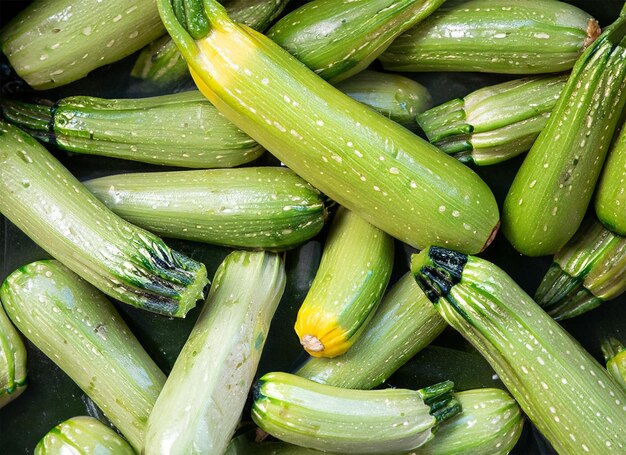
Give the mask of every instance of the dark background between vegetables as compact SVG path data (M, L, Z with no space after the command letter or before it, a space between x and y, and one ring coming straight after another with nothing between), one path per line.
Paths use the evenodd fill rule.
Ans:
M0 454L8 455L30 453L43 435L55 425L72 416L90 414L104 418L95 406L69 378L32 344L28 342L28 387L22 396L0 410ZM418 388L451 378L459 390L488 386L503 387L490 367L474 349L451 329L447 329L432 345L421 352L388 380L388 384L399 387ZM289 371L301 358L302 351L293 330L296 314L314 276L320 258L323 241L323 235L286 254L287 282L285 293L274 318L258 371L259 375L269 371ZM201 303L183 320L173 320L115 302L121 314L147 351L164 372L169 372L199 313ZM40 95L53 99L73 95L88 95L104 97L138 97L150 95L140 83L128 76L134 60L132 56L122 61L95 71L88 78ZM623 296L587 314L563 323L565 327L592 355L601 361L600 342L605 335L614 335L626 342L626 297ZM496 263L505 270L531 295L551 262L549 257L534 259L524 257L512 249L501 234L481 256ZM424 84L430 91L436 104L464 95L480 87L503 81L513 77L473 73L434 74L406 74ZM13 270L32 261L49 256L0 214L0 280L4 280ZM56 150L51 150L80 180L123 172L164 170L159 167L99 157L72 155ZM169 245L205 263L210 277L230 250L204 244L167 239ZM523 156L501 165L476 169L490 186L501 204ZM596 17L604 27L618 16L622 0L570 0ZM555 453L528 421L514 454L550 454ZM396 241L396 260L391 284L407 271L412 248ZM4 24L29 2L0 0L0 25ZM260 159L264 163L277 164L269 155ZM249 414L246 408L243 418L249 421Z

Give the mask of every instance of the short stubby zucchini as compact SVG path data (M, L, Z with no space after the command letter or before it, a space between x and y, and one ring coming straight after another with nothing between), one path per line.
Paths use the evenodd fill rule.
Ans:
M0 304L0 409L16 398L27 388L27 352L23 342L18 332L13 325Z
M620 341L613 337L609 337L603 341L601 348L606 362L607 369L611 375L622 387L626 392L626 348Z
M613 232L622 236L626 236L626 187L624 169L626 169L626 124L622 124L620 132L613 144L609 153L601 176L599 180L595 198L595 207L596 215L602 224Z
M385 69L393 71L470 71L517 74L536 74L566 71L572 68L582 51L601 33L597 21L580 9L566 3L550 0L453 0L447 2L425 20L398 37L379 58Z
M479 252L491 242L499 222L498 207L489 187L471 170L396 123L361 105L325 82L270 39L229 19L223 7L213 0L195 0L210 23L205 29L188 31L181 24L169 0L158 0L159 8L166 27L181 50L201 91L227 117L299 175L332 199L356 213L375 226L410 245L418 247L430 243L443 245L469 252Z
M431 247L412 257L411 269L418 283L447 322L471 342L488 361L526 414L559 453L572 455L617 453L623 454L626 450L626 393L615 383L606 370L555 321L540 308L504 271L486 260L437 247Z
M299 310L295 324L295 330L302 345L309 354L316 357L336 357L346 352L358 338L366 327L381 299L389 281L394 262L394 244L392 238L345 208L340 207L331 225L318 270L307 295Z

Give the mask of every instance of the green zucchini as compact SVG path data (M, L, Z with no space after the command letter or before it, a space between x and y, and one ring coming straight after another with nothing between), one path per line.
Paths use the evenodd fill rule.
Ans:
M467 251L480 251L490 243L498 224L498 208L493 195L487 185L472 171L394 122L362 106L323 81L268 38L250 29L237 25L228 18L224 9L215 0L195 0L203 5L211 26L203 38L195 40L178 21L170 0L157 0L163 20L186 60L201 91L227 117L302 177L328 196L382 230L412 246L423 246L432 242Z
M340 207L331 225L319 267L310 289L298 312L295 324L295 330L302 345L309 354L315 357L334 357L344 354L361 335L379 304L389 281L394 261L394 244L392 238L345 208Z
M251 167L247 168L120 174L84 181L85 186L112 211L132 223L163 236L191 240L240 248L262 248L280 250L295 247L316 235L325 224L326 210L322 194L288 169L276 167Z
M0 305L0 409L16 398L27 388L27 352L23 342L19 334Z
M624 181L624 170L626 167L626 124L622 124L620 132L615 139L610 151L601 176L599 180L595 198L595 209L596 215L602 224L613 232L622 236L626 236L626 187Z
M64 421L49 431L40 441L35 448L34 455L58 455L62 454L99 455L132 455L136 453L129 444L114 431L93 417L85 416L77 416Z
M485 260L437 247L431 247L412 257L411 269L418 283L446 321L472 343L489 362L524 411L557 451L564 454L593 454L624 453L626 449L626 435L622 429L626 427L626 392L620 388L603 368L555 321L548 315L502 270Z
M6 120L24 129L40 140L51 143L62 149L76 153L97 155L163 165L197 168L217 168L238 166L258 158L263 152L262 147L230 122L211 105L198 90L183 93L140 99L105 99L83 96L65 98L51 106L7 100L0 101L3 114Z
M626 100L626 17L622 16L603 33L585 52L577 62L545 127L532 147L517 174L508 192L503 209L503 232L511 244L520 252L531 257L555 253L572 237L582 222L598 178L615 129Z
M321 384L287 373L268 373L261 378L255 386L252 413L253 420L262 430L286 442L323 451L355 453L390 453L413 450L430 440L440 423L460 412L460 405L452 394L453 383L449 381L416 391L404 389L366 390L350 390Z
M535 301L557 321L577 316L598 306L603 302L617 297L626 291L626 239L617 235L606 229L596 219L589 219L569 242L554 256L553 263L542 280L535 294Z
M603 341L602 346L602 350L606 363L607 369L616 382L621 385L626 392L626 349L620 341L611 337Z
M182 318L203 294L204 287L208 284L205 266L168 247L160 238L121 219L96 198L38 142L16 127L0 121L0 212L46 251L103 292L125 303L154 312Z
M37 0L29 5L0 31L0 41L3 52L18 75L32 87L39 90L48 89L70 83L86 76L90 71L121 59L140 49L164 33L155 2L151 0L119 0L93 1L57 0Z
M63 370L94 402L123 434L138 453L142 449L148 417L165 381L165 376L143 349L113 306L101 293L57 261L38 261L25 266L12 273L0 287L0 298L8 315L19 330L39 349Z
M479 166L496 164L514 157L529 150L540 132L546 124L551 113L567 80L568 75L529 77L510 81L477 90L464 97L452 100L435 107L417 116L417 122L433 145L465 162L471 162Z
M315 0L307 3L283 17L267 32L267 36L286 50L324 79L332 83L336 83L365 69L403 32L422 21L443 4L445 0Z
M311 357L294 373L316 382L344 388L369 389L381 384L395 371L440 334L446 325L425 295L417 285L411 275L407 273L391 289L383 299L378 309L363 330L361 335L345 354L333 359Z
M517 74L536 74L566 71L572 68L582 52L601 33L597 21L588 14L574 6L551 0L449 0L427 19L398 37L393 43L379 58L385 69L393 71L470 71Z
M169 376L149 418L144 452L148 454L222 454L235 431L255 374L273 314L282 296L286 280L283 261L278 255L264 252L247 252L235 251L229 255L218 269L207 301Z

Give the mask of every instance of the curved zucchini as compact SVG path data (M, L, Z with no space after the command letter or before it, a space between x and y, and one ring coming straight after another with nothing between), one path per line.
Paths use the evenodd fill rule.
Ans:
M335 201L353 211L378 228L413 246L424 246L430 242L468 251L480 251L490 243L498 224L498 209L493 195L487 185L472 171L399 125L368 109L326 83L265 36L233 23L215 0L199 0L211 25L200 39L194 39L178 21L170 0L159 0L158 4L165 24L189 65L200 89L221 112L299 175Z
M46 251L105 293L125 303L154 312L182 318L203 294L203 289L208 283L205 266L169 248L160 238L121 219L97 199L37 141L16 127L0 121L0 212Z
M622 16L603 33L585 52L577 62L545 127L532 147L518 172L507 195L503 210L503 232L511 244L520 252L531 257L555 253L573 236L583 219L608 150L613 134L626 100L626 17Z
M614 141L610 151L601 176L599 180L595 198L595 209L596 215L602 224L613 232L622 236L626 236L626 186L624 182L624 169L626 169L626 124L622 124L620 133Z
M3 114L6 120L24 129L40 140L52 143L64 150L84 154L98 155L154 164L195 168L209 168L232 167L252 161L263 153L262 147L230 122L211 105L202 94L196 91L174 94L142 99L105 99L83 96L64 98L51 107L8 100L0 101Z
M346 352L358 338L366 327L381 299L390 277L394 259L394 239L341 206L332 222L318 270L307 295L299 310L295 325L295 330L302 345L309 354L316 357L336 357Z
M112 211L128 221L160 235L234 247L284 249L294 247L315 236L324 225L326 214L323 197L318 191L288 169L267 167L249 168L120 174L96 179L84 182L85 186Z
M367 68L392 42L400 34L425 19L444 3L444 0L315 0L307 3L283 17L267 32L267 36L286 50L324 79L334 84L351 76Z
M606 364L607 369L616 382L621 385L626 392L626 349L620 341L614 338L607 338L601 345Z
M626 449L626 433L621 429L626 428L626 394L600 365L556 322L541 309L505 272L485 260L436 247L432 247L413 256L411 268L419 284L447 322L472 343L489 362L524 411L557 451L564 454L591 454L623 453Z
M12 273L0 287L0 298L8 315L19 330L39 349L62 369L98 406L112 423L124 434L135 450L140 451L143 445L147 419L165 381L165 376L146 353L111 303L94 288L57 261L38 261L25 266Z
M40 441L35 448L34 455L58 455L62 454L99 455L132 455L136 453L129 444L114 431L93 417L85 416L77 416L64 421L49 431Z
M385 69L393 71L470 71L517 74L536 74L566 71L572 68L582 52L600 33L597 21L588 14L574 6L551 0L516 1L512 0L459 0L448 1L423 22L399 36L379 58Z
M217 270L211 291L204 307L170 374L149 418L144 452L148 454L222 454L236 428L255 374L273 314L282 296L286 281L283 261L278 255L264 252L245 252L237 251L230 254Z
M5 313L0 304L0 409L16 398L27 388L27 352L23 342L19 334Z

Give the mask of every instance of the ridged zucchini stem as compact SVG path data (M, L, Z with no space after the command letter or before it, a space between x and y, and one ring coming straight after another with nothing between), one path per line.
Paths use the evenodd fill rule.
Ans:
M1 304L0 307L0 409L16 398L27 388L27 352L23 342L19 334L7 316Z
M41 104L28 103L4 98L0 100L0 110L5 120L19 127L41 141L53 143L55 138L53 126L54 125L53 114L54 107Z
M624 347L623 343L615 338L609 337L603 341L601 347L606 363L607 370L619 385L626 391L626 347Z

